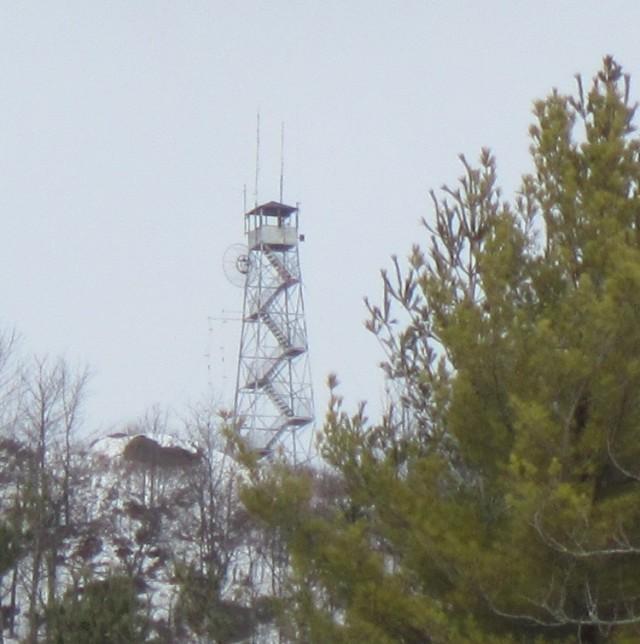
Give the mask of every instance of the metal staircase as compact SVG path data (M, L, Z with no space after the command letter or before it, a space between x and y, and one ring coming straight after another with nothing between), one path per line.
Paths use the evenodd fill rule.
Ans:
M281 347L286 350L292 346L285 332L273 319L269 313L268 309L263 308L259 311L259 315L265 325L276 339Z
M280 278L282 285L288 285L294 282L298 281L287 269L283 262L279 259L275 253L266 247L263 252L265 256Z
M283 416L290 418L294 416L294 412L288 404L276 390L271 382L267 382L264 386L265 390L275 405L279 410Z

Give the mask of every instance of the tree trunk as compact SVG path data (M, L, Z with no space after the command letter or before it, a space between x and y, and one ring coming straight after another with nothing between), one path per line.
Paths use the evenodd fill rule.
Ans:
M37 613L38 591L40 584L40 570L42 555L40 543L41 539L41 535L37 535L34 543L33 560L33 564L29 594L28 623L29 627L28 644L38 644L38 615Z

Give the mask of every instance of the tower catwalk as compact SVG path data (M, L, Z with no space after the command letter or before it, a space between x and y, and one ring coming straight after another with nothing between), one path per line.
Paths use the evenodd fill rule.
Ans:
M295 458L302 458L300 439L303 429L312 423L314 413L298 246L298 208L273 201L256 207L244 215L248 250L240 268L246 275L234 410L235 428L252 449L266 456L280 445Z

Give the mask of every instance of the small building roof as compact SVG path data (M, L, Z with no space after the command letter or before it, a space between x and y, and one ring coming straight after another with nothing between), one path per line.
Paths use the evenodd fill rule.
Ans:
M273 201L271 201L264 204L257 206L245 214L245 216L254 215L258 215L281 218L285 218L298 211L298 208Z

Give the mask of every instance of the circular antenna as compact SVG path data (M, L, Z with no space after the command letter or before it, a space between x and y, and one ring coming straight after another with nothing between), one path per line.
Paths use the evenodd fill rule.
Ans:
M226 277L231 284L238 287L244 287L250 266L250 260L247 247L243 244L238 243L228 247L223 256L223 270Z

